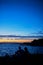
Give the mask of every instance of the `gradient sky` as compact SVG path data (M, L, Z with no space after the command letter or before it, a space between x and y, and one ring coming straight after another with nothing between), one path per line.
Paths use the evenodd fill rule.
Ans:
M40 31L43 32L43 0L0 0L0 34L8 34L21 35L32 35L32 33L36 33Z

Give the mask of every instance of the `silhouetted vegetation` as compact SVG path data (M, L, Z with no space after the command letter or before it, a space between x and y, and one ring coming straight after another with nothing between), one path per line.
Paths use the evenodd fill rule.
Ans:
M37 39L39 40L34 40L30 43L28 42L22 44L28 45L35 46L43 46L43 39Z

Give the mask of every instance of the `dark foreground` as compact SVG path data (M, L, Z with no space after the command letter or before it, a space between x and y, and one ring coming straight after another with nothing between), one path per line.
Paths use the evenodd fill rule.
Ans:
M0 65L43 65L43 54L39 53L41 54L36 53L38 54L30 54L28 51L28 50L26 46L23 51L23 49L21 49L21 47L18 48L20 49L16 51L15 54L9 56L6 52L6 55L5 56L1 56L0 59ZM35 40L32 42L31 43L32 46L43 46L43 39L38 39L40 40ZM30 44L26 43L24 44L28 45ZM42 50L43 50L43 49L42 48Z
M6 53L7 54L3 57L0 57L0 65L3 65L1 64L6 65L40 65L38 64L43 65L43 54L35 54L31 55L28 51L29 50L25 47L23 51L20 46L19 49L16 53L15 51L15 54L10 56Z

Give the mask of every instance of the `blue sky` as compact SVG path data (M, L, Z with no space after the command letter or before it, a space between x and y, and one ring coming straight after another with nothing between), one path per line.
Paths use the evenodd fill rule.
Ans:
M8 34L21 35L32 35L32 33L38 33L36 32L42 31L43 33L43 1L41 0L0 0L0 35L3 34ZM35 34L33 34L33 35L34 35Z

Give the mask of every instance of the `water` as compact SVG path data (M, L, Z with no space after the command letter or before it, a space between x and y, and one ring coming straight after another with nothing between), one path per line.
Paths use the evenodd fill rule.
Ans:
M16 54L15 53L18 49L18 48L20 45L23 50L26 46L27 47L29 52L32 54L37 54L35 53L43 54L43 47L41 46L29 46L18 44L0 44L0 56L5 56L6 52L7 53L10 55Z

